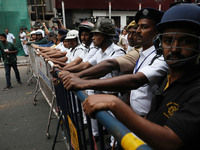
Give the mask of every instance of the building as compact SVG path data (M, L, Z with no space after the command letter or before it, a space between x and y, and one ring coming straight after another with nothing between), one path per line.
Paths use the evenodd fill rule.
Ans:
M34 21L39 19L44 20L50 20L48 25L52 25L51 17L56 16L62 18L63 11L65 14L65 18L64 22L65 22L67 28L71 29L76 27L81 21L86 20L97 21L95 20L99 17L109 17L109 5L111 9L111 18L115 19L115 24L119 27L124 26L128 24L133 20L136 13L139 9L147 7L150 7L158 9L165 11L169 8L172 3L179 2L198 2L198 0L28 0L31 5L30 11L32 9L31 15L33 19L32 20Z

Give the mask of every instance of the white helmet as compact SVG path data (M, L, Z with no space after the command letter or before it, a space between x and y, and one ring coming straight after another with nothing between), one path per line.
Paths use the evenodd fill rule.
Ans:
M36 34L36 31L31 31L31 35Z
M37 31L36 29L36 32L40 32L42 35L42 37L45 37L45 34L43 30L42 29L38 29Z
M70 30L67 34L65 39L69 40L67 39L73 39L77 38L78 39L78 43L80 43L79 38L79 32L76 30Z

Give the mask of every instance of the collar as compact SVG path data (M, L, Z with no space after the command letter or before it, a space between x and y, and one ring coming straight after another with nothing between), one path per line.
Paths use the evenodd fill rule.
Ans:
M151 47L145 50L144 51L142 47L139 51L140 56L142 56L146 57L156 49L154 48L156 47L152 46Z
M101 53L104 54L108 55L112 52L114 51L114 43L113 43L103 52L101 49Z

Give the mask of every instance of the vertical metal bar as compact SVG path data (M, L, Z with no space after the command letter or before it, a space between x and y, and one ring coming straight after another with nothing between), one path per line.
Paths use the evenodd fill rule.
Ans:
M92 131L91 120L88 116L86 116L87 120L88 129L89 141L91 150L94 150L94 144Z
M41 0L42 8L43 22L45 19L45 15L44 6L44 2L45 1Z
M66 29L66 27L65 14L64 2L63 0L62 3L62 11L63 21L63 25Z
M36 0L34 0L35 10L36 16L36 20L38 20L37 7Z
M103 131L103 127L98 121L98 125L99 139L100 145L100 149L103 150L105 149L104 144L104 136Z
M111 0L109 0L109 19L111 19Z
M86 136L85 133L83 120L83 116L81 104L80 100L78 100L79 116L80 123L81 127L81 130L83 142L83 146L85 150L87 150Z
M74 121L75 124L78 136L79 144L79 148L82 149L83 148L82 144L83 145L81 136L80 132L80 128L79 123L77 111L76 99L74 93L72 92L70 92L71 97L71 101L73 105L74 109L74 111L75 123ZM78 111L80 111L79 109Z

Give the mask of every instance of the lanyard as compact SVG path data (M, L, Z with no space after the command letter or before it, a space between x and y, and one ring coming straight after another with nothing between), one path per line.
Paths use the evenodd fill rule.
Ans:
M145 57L143 61L141 62L139 66L138 65L138 64L140 57L138 59L135 66L135 72L134 73L136 74L144 62L151 54L155 52L155 51L156 50L152 51L149 55ZM137 66L138 66L138 67L137 68Z

